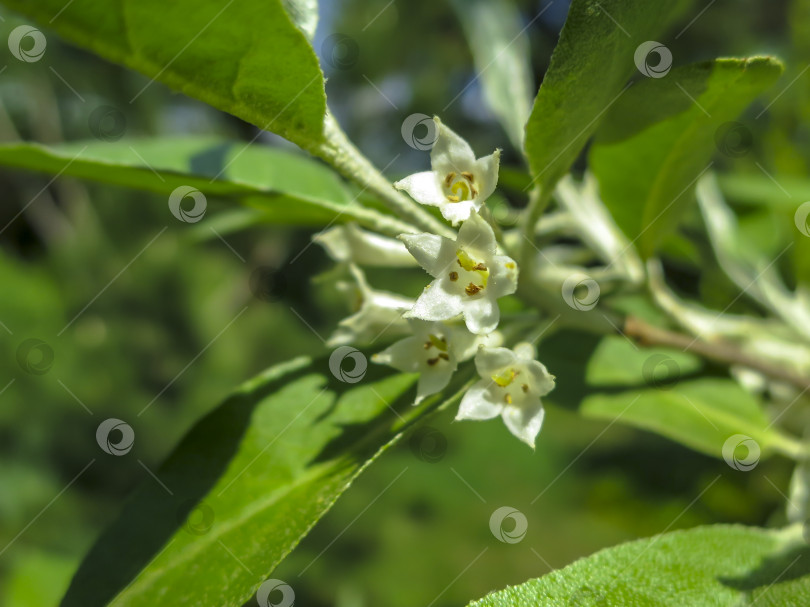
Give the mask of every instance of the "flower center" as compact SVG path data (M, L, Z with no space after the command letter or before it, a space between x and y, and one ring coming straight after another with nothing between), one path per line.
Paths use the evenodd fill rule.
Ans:
M437 364L440 360L449 361L448 348L446 340L443 336L437 336L433 334L429 334L427 340L424 345L425 350L431 351L434 348L439 351L435 357L431 357L426 360L428 365L433 366Z
M517 386L513 385L519 373L521 372L513 368L506 368L500 372L492 375L491 378L495 384L504 390L504 395L503 399L506 404L513 404L514 400L512 392ZM530 389L528 384L524 383L520 385L520 389L524 394L528 393Z
M485 264L474 259L462 249L456 250L457 262L465 274L462 284L468 283L464 290L467 295L471 296L475 295L487 287L489 275L489 270ZM448 274L451 281L456 282L460 277L458 272L453 271Z
M478 192L475 186L475 179L473 174L469 172L463 172L459 173L451 172L446 175L444 182L446 193L446 197L449 202L457 202L471 200L477 197Z

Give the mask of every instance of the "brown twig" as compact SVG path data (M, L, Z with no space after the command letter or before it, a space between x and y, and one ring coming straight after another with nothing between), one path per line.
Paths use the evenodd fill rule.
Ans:
M629 316L625 319L623 332L644 347L663 346L694 353L706 359L727 365L740 365L759 372L773 379L791 384L804 392L810 390L810 378L799 375L788 369L762 360L744 353L736 345L726 342L708 342L651 325L634 316Z

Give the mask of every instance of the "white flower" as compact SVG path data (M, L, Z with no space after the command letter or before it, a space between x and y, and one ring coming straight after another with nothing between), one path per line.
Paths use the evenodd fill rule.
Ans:
M351 262L366 266L397 267L416 267L416 263L401 241L361 229L354 222L343 225L337 226L313 236L313 241L323 246L332 259L339 262Z
M462 399L456 419L487 420L500 415L510 432L533 448L544 418L544 410L540 399L554 388L554 378L540 362L534 360L534 348L529 343L520 343L512 350L505 348L483 348L476 353L475 364L481 379L469 389Z
M483 337L471 334L463 326L410 319L409 323L415 335L398 341L385 350L371 357L373 362L389 365L403 372L420 374L417 387L417 397L414 404L419 404L423 399L444 389L448 384L459 363L472 357L483 340L492 343L500 338L499 334Z
M354 279L353 283L345 282L337 286L358 300L358 309L356 313L340 321L335 331L326 342L329 347L373 342L384 333L402 334L407 332L409 328L403 314L414 305L414 300L397 294L372 289L368 284L362 271L355 265L349 264L348 268Z
M405 316L431 321L448 320L462 313L469 331L478 334L485 334L494 330L498 325L500 313L496 299L514 293L517 287L518 266L512 258L497 254L497 246L492 228L476 213L462 225L455 241L434 234L400 235L408 249L422 267L435 278L425 289L410 312Z
M421 204L439 207L443 217L454 225L465 220L474 212L479 211L483 203L495 190L498 178L500 150L496 150L492 155L477 159L468 143L435 117L434 120L438 130L438 137L431 151L431 171L419 172L393 184L397 189L404 190L414 199Z

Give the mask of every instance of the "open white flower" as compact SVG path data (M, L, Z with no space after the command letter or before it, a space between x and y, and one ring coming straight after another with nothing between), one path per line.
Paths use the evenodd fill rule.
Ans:
M371 289L362 271L352 263L348 267L355 281L339 283L338 287L352 296L358 303L357 312L339 322L337 328L327 341L327 346L332 347L340 345L353 345L372 342L384 333L402 334L407 332L409 328L403 314L414 305L414 300L398 294Z
M461 325L446 324L441 322L428 322L416 319L408 319L414 335L398 341L385 350L371 357L373 362L389 365L403 372L420 374L417 387L417 397L414 404L419 404L423 399L444 389L448 384L459 363L472 357L484 339L491 343L499 338L499 334L492 334L492 339L471 334Z
M512 350L505 348L483 348L475 355L475 364L481 379L468 390L461 402L456 420L488 420L500 415L510 432L534 449L535 439L541 428L544 416L541 398L555 388L554 376L550 375L545 366L534 359L534 347L528 343L520 343Z
M435 278L425 289L410 312L405 316L429 321L448 320L462 314L469 330L477 334L487 334L497 327L500 317L500 311L496 300L500 297L514 293L517 287L518 268L516 262L510 257L497 254L497 246L493 230L476 212L462 226L455 241L433 234L403 235L399 236L408 249L422 267Z
M422 204L439 207L443 217L454 225L469 218L472 213L479 211L483 203L495 190L498 178L500 150L496 150L492 155L477 159L468 143L440 121L438 117L433 117L439 134L431 152L431 171L419 172L395 183L396 188L407 192L413 199Z
M395 267L412 267L417 265L401 241L361 229L356 223L350 223L337 226L313 236L313 241L322 246L333 260L340 262L351 262L366 266Z

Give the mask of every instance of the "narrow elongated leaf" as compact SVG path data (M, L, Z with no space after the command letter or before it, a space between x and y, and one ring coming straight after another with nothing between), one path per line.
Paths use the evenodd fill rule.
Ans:
M68 607L100 607L107 604L133 606L241 606L359 473L406 426L437 401L412 408L414 375L391 374L375 365L364 373L366 360L359 352L347 349L348 360L339 369L334 362L299 359L271 369L250 382L202 420L188 434L162 467L153 469L161 484L150 478L129 501L119 517L98 540L77 573L61 605Z
M524 126L530 115L534 87L530 59L529 39L517 8L511 0L453 0L453 5L460 19L472 52L477 74L481 81L486 101L500 121L515 148L522 149L524 137Z
M314 30L312 11L316 8L315 2L271 0L233 0L225 2L197 2L190 0L75 0L67 4L62 0L4 0L5 5L35 19L72 42L88 49L107 59L121 64L267 130L271 130L301 145L321 140L326 109L323 75L305 33ZM296 26L285 11L285 4L295 9ZM133 101L151 84L145 82L143 88L133 94Z
M538 605L589 607L655 607L755 605L762 607L798 606L810 604L810 548L803 542L797 529L781 532L738 526L715 525L674 532L609 548L542 577L492 594L471 604L470 607L534 607Z
M722 139L722 128L740 114L756 96L775 82L784 68L779 61L767 56L747 59L722 59L676 68L661 78L652 78L633 86L608 112L590 153L590 165L599 182L602 198L619 226L637 246L643 256L651 255L664 236L672 230L687 207L694 202L694 187L698 177L709 168L718 137Z
M605 113L621 96L628 79L635 70L634 56L638 46L644 42L657 39L668 27L691 4L691 0L662 0L654 3L644 0L573 0L557 46L534 103L526 129L525 147L534 180L548 190L565 174L598 126Z
M50 147L29 143L0 144L0 165L74 177L154 192L168 197L176 187L189 186L198 189L207 196L237 197L257 211L251 220L290 225L324 225L336 220L344 221L353 220L380 228L380 220L394 233L409 231L408 226L360 206L340 179L324 165L296 152L211 137L181 138L77 142Z
M580 410L585 416L618 421L655 432L697 450L716 457L751 459L755 466L757 458L752 455L751 449L764 455L778 451L794 456L802 450L798 442L772 428L759 403L733 380L713 379L682 381L670 386L610 394L597 394L589 396L582 402ZM737 447L748 447L750 452L736 452ZM727 442L735 436L741 437L733 445ZM756 446L746 442L747 438L754 439Z

